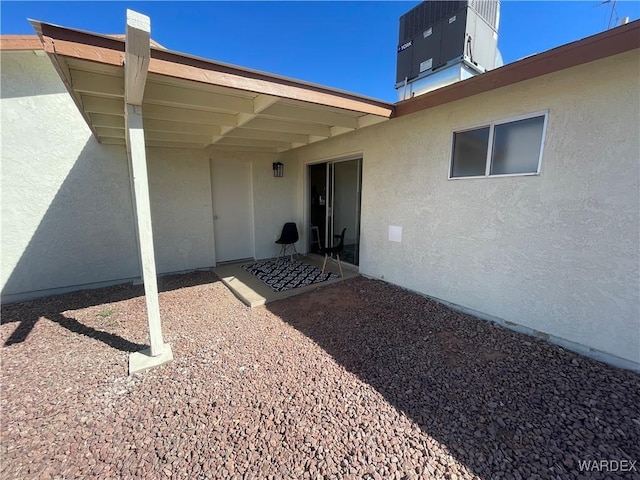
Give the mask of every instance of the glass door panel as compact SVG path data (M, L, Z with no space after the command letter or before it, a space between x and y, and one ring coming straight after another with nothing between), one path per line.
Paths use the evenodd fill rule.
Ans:
M343 229L346 228L343 252L340 256L341 260L354 265L359 265L360 214L361 159L334 162L330 170L331 188L332 199L331 204L331 217L328 217L332 238L329 243L337 242Z

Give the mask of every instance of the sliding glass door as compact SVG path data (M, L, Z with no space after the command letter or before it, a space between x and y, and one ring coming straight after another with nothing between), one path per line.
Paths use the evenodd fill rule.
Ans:
M317 251L319 242L323 245L331 245L338 242L342 230L346 227L343 251L340 256L341 260L354 265L359 265L360 215L362 159L357 159L331 162L309 166L309 172L311 199L311 207L310 216L311 224L310 251Z

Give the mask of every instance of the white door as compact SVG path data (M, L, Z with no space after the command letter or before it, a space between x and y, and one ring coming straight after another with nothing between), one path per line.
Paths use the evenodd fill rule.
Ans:
M251 188L251 166L250 161L211 159L211 177L216 263L252 258L254 254L253 245L253 214Z

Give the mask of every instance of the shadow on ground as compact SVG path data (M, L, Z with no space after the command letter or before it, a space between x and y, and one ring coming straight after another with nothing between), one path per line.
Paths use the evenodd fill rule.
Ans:
M149 346L132 342L118 335L86 325L64 313L70 311L82 309L100 305L104 305L144 296L144 287L140 285L125 284L104 288L87 290L33 300L33 301L2 305L0 313L1 317L1 324L17 323L16 328L4 344L4 348L25 341L37 323L42 319L47 319L74 333L80 334L102 342L115 349L127 352L141 351ZM186 275L171 275L163 276L158 279L158 288L160 292L169 291L218 281L217 277L211 271L204 271Z
M565 478L579 475L582 461L619 461L618 467L640 459L640 377L635 373L614 368L453 310L415 294L379 281L356 278L303 295L268 304L267 308L321 346L342 366L376 389L391 404L408 415L423 431L448 448L453 456L482 478L500 478L503 471L506 478ZM626 473L619 470L615 472L595 472L591 478L615 478Z

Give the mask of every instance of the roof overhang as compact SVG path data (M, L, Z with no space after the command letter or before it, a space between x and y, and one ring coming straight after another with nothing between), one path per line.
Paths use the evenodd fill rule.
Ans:
M159 146L278 152L328 138L397 117L406 115L597 60L640 48L640 19L632 22L524 59L416 97L393 104L321 86L169 51L152 43L149 75L143 101L147 145ZM37 50L46 51L94 134L103 143L124 144L124 37L109 36L69 29L39 22L31 22L39 36L3 36L0 47L4 51Z
M148 146L245 151L281 152L388 120L393 112L393 104L313 84L195 57L152 46L143 102L143 116L146 142ZM123 39L32 21L44 51L48 54L66 87L99 142L106 144L125 144L124 106L125 102L125 80L124 75L125 43Z

